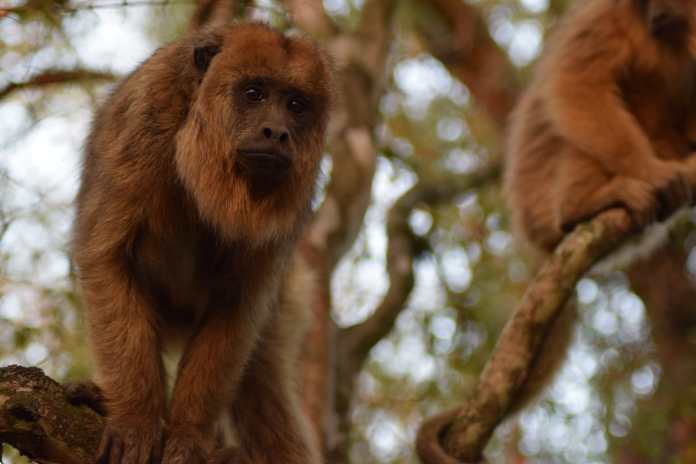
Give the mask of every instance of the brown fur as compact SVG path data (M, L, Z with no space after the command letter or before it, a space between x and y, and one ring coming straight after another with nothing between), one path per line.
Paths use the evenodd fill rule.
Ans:
M160 49L119 85L97 114L87 145L75 224L74 255L87 308L86 313L99 384L105 394L108 419L98 462L133 464L161 458L167 464L204 462L214 445L214 425L228 405L241 437L240 450L243 463L316 463L320 458L302 423L292 382L292 336L302 322L279 299L279 289L284 288L283 302L298 290L292 283L300 270L289 262L295 241L308 216L315 186L328 115L330 75L325 58L312 44L302 38L289 38L262 24L244 24L198 33ZM243 170L246 159L239 150L269 142L292 159L286 176L263 175L267 166L251 160L253 176ZM162 352L180 343L184 348L170 401L166 397ZM270 114L249 100L240 85L256 78L270 91L263 105L273 105ZM286 95L303 95L310 107L300 115L292 113ZM267 126L275 130L273 138L263 132Z
M514 230L543 255L551 251L576 224L612 207L626 207L639 227L664 217L690 201L692 185L696 185L696 171L693 157L688 160L694 139L696 72L691 46L696 4L688 0L588 0L580 2L553 34L530 85L513 114L509 133L505 188L512 215ZM555 323L515 409L519 409L548 383L563 359L570 341L577 307L571 302ZM660 26L659 17L669 20L669 37Z

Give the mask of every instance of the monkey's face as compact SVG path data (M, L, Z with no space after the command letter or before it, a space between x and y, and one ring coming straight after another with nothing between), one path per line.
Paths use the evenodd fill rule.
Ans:
M299 153L295 141L304 137L307 130L311 130L317 116L312 106L312 99L301 90L285 84L270 77L260 76L254 78L241 80L233 90L233 106L236 110L235 124L237 152L232 154L236 161L235 166L237 173L248 181L252 196L269 194L288 180L296 162L301 163L297 158L303 156L313 157L315 153Z
M200 74L200 82L185 125L177 135L177 171L185 186L195 198L201 216L213 225L228 239L262 243L287 236L295 230L299 220L308 209L316 182L327 124L330 88L330 72L325 58L311 43L300 38L287 37L262 24L244 24L221 30L192 51L193 61Z

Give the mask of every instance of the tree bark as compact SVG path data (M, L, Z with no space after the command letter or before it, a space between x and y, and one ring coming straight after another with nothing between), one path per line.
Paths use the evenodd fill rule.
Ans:
M67 399L65 391L61 385L48 377L38 368L29 368L18 366L0 367L0 444L6 443L18 449L22 454L39 463L72 464L82 464L93 461L105 423L104 419L88 407L72 405Z
M387 69L386 62L392 35L392 20L396 3L392 0L369 0L365 3L357 30L351 32L343 31L330 20L319 1L304 1L286 0L286 5L291 15L307 33L321 39L332 58L336 69L336 102L333 108L327 146L331 156L333 174L326 188L324 199L309 228L305 231L300 250L313 270L319 287L312 303L314 317L311 332L306 338L302 362L302 382L304 405L328 459L334 464L347 463L347 414L336 410L340 387L344 380L337 381L337 363L334 354L340 350L340 341L336 339L337 328L331 314L330 282L335 267L355 241L363 225L363 219L371 201L372 184L378 153L374 134L379 118L379 106Z

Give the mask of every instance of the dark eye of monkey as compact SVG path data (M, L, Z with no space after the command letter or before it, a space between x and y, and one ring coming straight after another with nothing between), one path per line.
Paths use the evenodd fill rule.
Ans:
M266 96L263 90L257 86L249 86L244 89L244 94L248 101L259 102L265 99Z
M295 96L290 98L287 103L288 110L299 115L305 112L308 106L308 104L305 100L300 97Z

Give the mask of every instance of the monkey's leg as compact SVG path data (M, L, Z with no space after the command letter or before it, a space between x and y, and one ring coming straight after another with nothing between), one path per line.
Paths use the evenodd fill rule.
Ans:
M224 412L236 390L244 368L251 354L261 326L265 320L263 305L252 307L246 305L231 309L213 309L209 311L199 329L190 340L180 362L171 402L169 424L170 433L165 448L163 464L192 464L205 463L216 442L214 430L215 422Z
M297 360L287 354L297 352L296 348L287 344L298 342L288 337L287 332L292 330L284 319L275 317L262 335L261 341L244 375L231 409L231 418L239 439L243 464L319 464L321 460L319 450L311 433L307 419L300 407L296 383L297 373Z
M136 283L119 260L82 267L81 281L87 307L86 318L89 325L97 369L98 383L106 397L107 425L102 437L97 462L107 464L146 464L161 457L163 436L162 421L165 405L165 393L158 337L152 309Z

